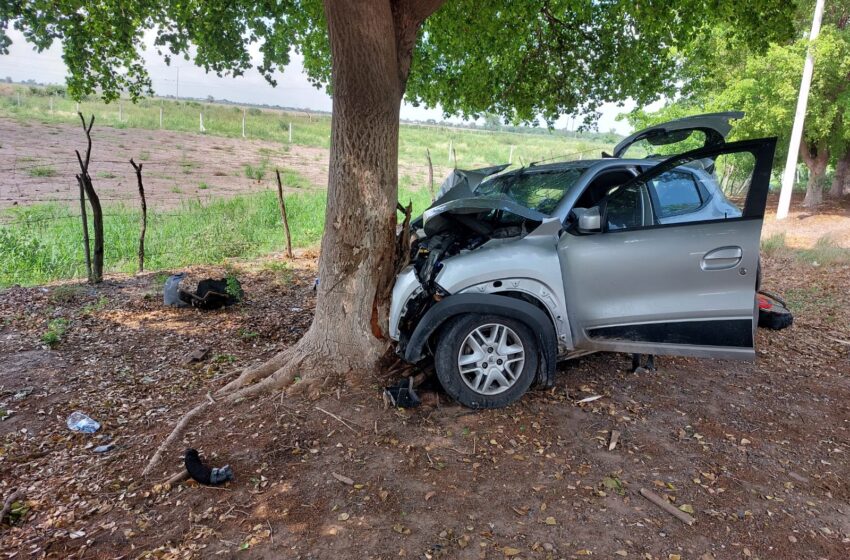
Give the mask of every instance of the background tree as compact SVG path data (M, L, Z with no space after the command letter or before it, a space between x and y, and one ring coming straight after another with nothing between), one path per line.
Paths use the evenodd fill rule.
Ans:
M745 118L736 123L730 138L738 139L756 136L778 136L780 140L775 162L785 161L792 127L804 60L810 42L800 38L780 44L773 44L765 52L755 52L739 44L730 50L728 41L729 29L723 25L714 29L707 40L699 41L682 51L683 70L682 75L687 82L680 97L660 110L652 113L638 110L629 115L629 121L636 127L703 112L739 109L746 113ZM829 195L839 196L850 190L850 87L850 4L833 2L828 5L820 35L813 46L815 66L800 151L801 160L809 171L804 206L815 206L821 202L827 179L827 167L831 162L836 170ZM801 16L797 18L800 34L811 23Z
M75 98L98 91L109 101L125 90L133 99L151 93L151 82L141 58L146 31L153 32L155 47L167 61L178 54L215 73L239 75L251 68L250 45L258 43L262 59L257 68L269 81L288 63L292 49L304 55L304 68L316 86L327 86L334 97L326 221L319 262L319 287L313 325L298 343L264 364L248 370L221 391L233 400L270 387L290 385L297 375L306 380L373 367L387 347L387 302L394 275L399 111L403 96L411 103L442 107L445 113L476 117L490 111L510 122L531 122L541 117L551 122L564 113L583 114L590 123L602 103L632 98L641 104L674 91L677 83L677 52L721 24L735 30L730 36L756 50L790 35L796 3L785 0L762 0L747 3L706 0L661 0L649 4L615 0L592 2L573 0L516 1L488 0L236 0L224 3L195 0L104 0L93 7L81 0L7 0L0 8L0 30L13 26L40 50L59 40L69 72L68 90ZM9 40L0 32L0 50Z

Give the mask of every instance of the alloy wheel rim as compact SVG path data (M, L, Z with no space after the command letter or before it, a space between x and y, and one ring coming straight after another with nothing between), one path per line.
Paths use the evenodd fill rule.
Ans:
M525 350L520 338L514 330L504 324L496 323L489 323L478 327L468 334L461 345L457 360L459 374L466 385L478 394L489 396L500 394L506 391L516 384L523 369L525 358Z

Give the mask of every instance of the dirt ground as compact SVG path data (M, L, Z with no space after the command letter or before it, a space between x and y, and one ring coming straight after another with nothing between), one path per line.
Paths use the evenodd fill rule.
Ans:
M295 171L316 188L326 188L328 172L328 149L250 139L230 138L163 130L99 127L95 123L90 174L101 199L107 203L123 202L136 206L138 198L137 181L129 159L143 164L143 175L147 201L153 208L168 209L190 200L205 201L269 189L275 185L274 169ZM78 205L79 193L75 176L80 170L73 150L85 151L85 137L81 127L67 124L46 124L34 121L24 122L0 116L0 172L0 209L30 203L54 201L63 204ZM402 162L399 174L409 176L419 185L425 186L427 167ZM265 177L260 181L246 177L245 164L258 167L266 162ZM438 183L445 169L436 170Z
M792 210L786 219L781 221L775 221L775 210L778 204L778 195L770 196L768 203L768 211L766 215L762 232L762 240L777 234L783 234L787 245L793 248L802 249L812 248L819 240L826 238L839 247L850 249L850 206L847 202L841 203L828 199L816 210L807 210L802 207L803 193L795 194L792 203Z
M815 267L784 253L764 260L764 286L797 300L795 326L781 332L759 331L756 363L660 357L657 372L632 374L629 356L601 353L561 365L554 389L533 392L508 409L473 412L428 392L423 407L407 410L385 408L379 390L398 375L378 371L340 385L328 384L317 401L273 395L230 408L218 407L192 425L180 447L195 447L215 466L231 464L236 480L218 488L184 482L171 487L156 484L181 471L181 449L174 450L154 475L144 480L140 471L178 417L240 372L297 340L309 324L314 303L315 254L299 255L291 275L252 263L238 264L248 300L244 304L215 312L165 308L161 303L160 275L112 276L99 288L71 284L5 290L0 298L0 410L0 497L23 488L28 511L11 526L0 526L0 557L103 558L643 558L647 559L850 558L850 383L850 266ZM696 523L689 527L640 496L640 488L648 488L695 515ZM87 413L103 425L94 436L71 433L64 422L75 409ZM67 330L53 350L40 342L50 320L67 319ZM187 355L202 348L210 352L201 362L187 363ZM222 274L222 269L196 268L191 277ZM116 448L99 455L92 448L109 440ZM621 433L615 449L608 450L613 430Z

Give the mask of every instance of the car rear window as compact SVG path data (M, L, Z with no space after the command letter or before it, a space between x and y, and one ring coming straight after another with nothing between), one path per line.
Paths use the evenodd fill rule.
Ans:
M681 214L696 210L702 205L702 201L697 184L690 173L678 171L668 171L650 182L655 191L659 205L658 214L663 217Z

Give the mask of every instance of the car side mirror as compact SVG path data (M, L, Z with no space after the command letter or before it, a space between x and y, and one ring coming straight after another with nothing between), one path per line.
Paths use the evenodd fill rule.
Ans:
M601 214L599 206L595 206L589 209L575 208L573 210L578 219L577 226L578 232L585 233L601 232Z

